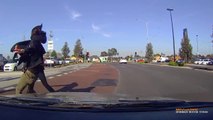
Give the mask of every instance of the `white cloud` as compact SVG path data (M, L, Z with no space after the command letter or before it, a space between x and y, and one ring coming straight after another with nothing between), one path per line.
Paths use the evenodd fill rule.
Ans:
M111 34L105 33L101 34L105 37L109 37L107 38L111 37Z
M72 11L71 14L71 18L74 20L78 20L78 18L82 16L79 12L75 11Z
M99 32L101 29L99 26L92 24L92 30L95 32Z
M81 13L75 10L70 9L70 7L69 6L65 6L66 11L68 12L69 16L72 20L76 20L75 21L79 19L82 15Z
M111 34L104 32L100 26L93 24L92 23L92 28L93 32L100 34L103 36L108 38L111 37Z

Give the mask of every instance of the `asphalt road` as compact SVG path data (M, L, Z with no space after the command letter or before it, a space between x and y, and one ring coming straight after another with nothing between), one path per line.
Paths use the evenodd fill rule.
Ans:
M107 63L105 64L94 64L87 68L82 69L75 72L70 69L63 68L58 70L60 74L55 74L56 70L55 68L54 71L55 77L53 76L48 77L50 85L52 85L55 90L61 92L89 92L114 94L124 94L134 98L138 97L140 99L158 99L174 99L194 101L213 101L213 93L212 95L213 87L213 71L209 71L194 69L187 67L170 67L163 65L158 65L142 64L144 65L136 64L130 64ZM38 93L44 93L48 92L44 88L39 81L35 88ZM9 91L8 92L4 92L1 94L14 94L14 91ZM5 82L9 82L13 80L0 82L2 83ZM11 84L16 86L16 83ZM8 87L11 88L11 86Z
M119 82L116 91L116 93L121 94L127 94L134 97L138 97L141 99L165 99L169 98L174 99L198 101L213 101L213 93L212 95L213 87L213 72L211 72L200 70L196 70L188 68L183 67L183 68L172 67L152 65L148 65L142 64L144 65L136 64L110 64L113 66L119 71Z

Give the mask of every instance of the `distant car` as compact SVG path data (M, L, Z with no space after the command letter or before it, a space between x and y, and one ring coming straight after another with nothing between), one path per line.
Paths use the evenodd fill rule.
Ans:
M46 58L44 62L44 63L46 66L50 65L54 66L59 64L59 60L58 60L54 58Z
M166 59L165 62L170 62L172 60Z
M213 60L212 60L208 63L206 64L208 65L213 65Z
M177 63L182 63L186 62L182 59L180 59L175 62Z
M180 59L175 62L179 65L177 66L184 66L185 62L183 59Z
M65 61L65 64L68 64L72 62L70 59L65 59L64 63Z
M201 64L206 65L210 62L211 62L211 59L204 59L203 63Z
M13 61L9 61L9 62L5 64L3 70L6 72L14 71L21 70L23 68L23 64L18 65L18 62Z
M194 64L201 65L203 63L204 59L199 59L195 61Z
M156 62L166 62L167 61L168 63L169 58L167 57L160 57L160 59Z
M58 59L59 64L61 65L65 63L66 62L62 59Z
M125 59L120 59L119 63L122 64L127 64L127 60Z
M138 59L137 62L144 62L146 61L142 59Z

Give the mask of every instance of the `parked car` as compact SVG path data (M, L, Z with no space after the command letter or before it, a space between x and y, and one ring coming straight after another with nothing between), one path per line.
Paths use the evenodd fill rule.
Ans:
M144 62L146 61L142 59L138 59L137 62Z
M54 58L46 58L44 62L44 63L46 66L50 65L54 66L59 64L59 60L58 60Z
M197 59L199 60L195 60L194 64L202 65L201 64L203 63L204 59Z
M207 65L210 61L211 63L211 59L204 59L202 63L203 65Z
M185 62L183 59L179 59L175 62L179 65L177 66L184 66Z
M194 64L203 65L207 65L210 61L211 63L211 59L200 59L198 61L197 59L194 63Z
M167 57L160 57L160 59L156 62L168 62L169 58Z
M182 59L179 59L175 62L178 63L183 63L186 62Z
M206 64L208 65L213 65L213 60L212 60L208 63Z
M127 60L125 59L120 59L119 63L122 64L127 64Z
M61 59L58 59L59 65L61 65L65 63L65 60Z
M10 72L8 71L13 71L22 70L24 64L23 63L19 65L18 66L18 62L14 61L10 60L12 61L9 61L5 64L3 69L6 73L6 71Z
M68 64L72 62L70 59L65 59L64 63L65 61L65 64Z

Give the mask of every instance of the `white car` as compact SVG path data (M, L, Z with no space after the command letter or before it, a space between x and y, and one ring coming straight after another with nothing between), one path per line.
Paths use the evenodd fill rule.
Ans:
M160 60L157 62L165 62L169 60L169 58L167 57L160 57Z
M7 63L3 66L5 67L2 69L6 72L9 71L7 72L11 71L14 71L21 70L22 66L22 64L18 66L18 63L16 62L11 61Z
M202 63L203 65L207 65L210 61L211 63L211 59L204 59Z
M69 59L65 59L64 63L65 61L65 64L67 64L71 63L71 60Z
M65 63L66 62L62 59L58 59L59 66L60 65L61 65Z
M203 63L204 59L200 59L198 60L197 60L193 63L196 64L201 65Z
M207 65L210 61L211 63L211 59L200 59L196 61L195 60L194 64L203 65Z
M125 59L120 59L119 63L122 64L127 64L127 60Z
M44 63L46 66L49 65L53 65L54 66L59 64L59 60L52 58L46 58L44 62Z

